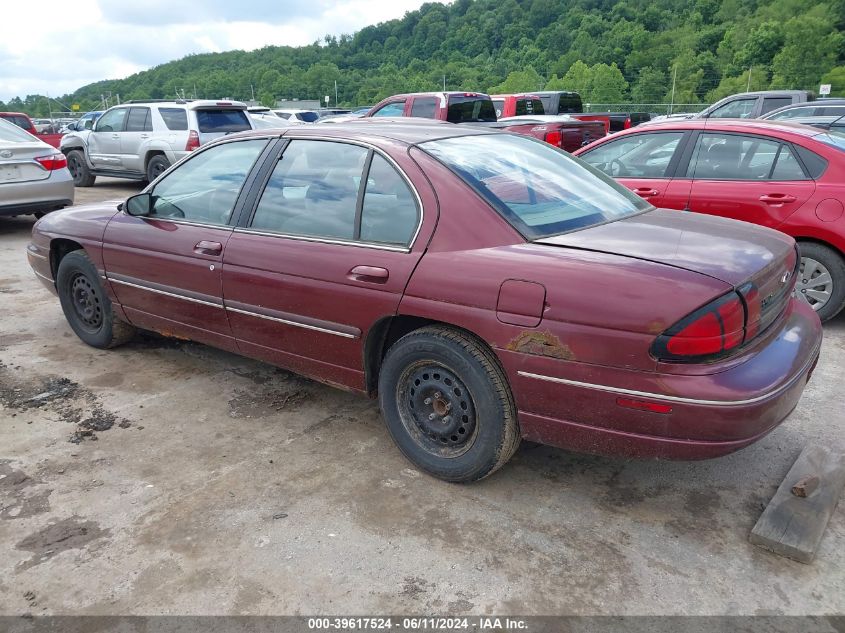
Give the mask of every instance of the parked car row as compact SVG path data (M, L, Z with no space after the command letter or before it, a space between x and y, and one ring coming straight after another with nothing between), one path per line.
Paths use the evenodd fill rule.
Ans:
M388 429L400 451L418 468L448 481L469 482L490 475L510 459L522 438L574 450L627 456L698 459L727 454L755 442L780 424L797 404L818 360L822 331L816 311L791 295L803 272L794 240L782 232L718 217L662 210L581 160L536 139L484 127L371 116L355 121L218 135L121 204L99 203L48 215L37 222L26 254L38 279L57 296L71 329L87 344L106 349L128 341L137 327L190 339L255 358L378 399ZM744 140L742 162L757 173L764 155L794 174L796 161L826 188L825 171L840 173L831 148L812 136L810 148L827 166L808 161L791 135L757 155L758 140ZM435 103L447 119L484 120L491 101L446 96ZM157 121L166 105L128 105L122 120ZM720 145L675 130L677 151ZM608 142L624 141L640 132L636 128L584 148L587 161ZM202 125L203 104L182 107L189 126ZM91 133L119 121L108 110ZM835 209L824 204L815 208L825 217Z

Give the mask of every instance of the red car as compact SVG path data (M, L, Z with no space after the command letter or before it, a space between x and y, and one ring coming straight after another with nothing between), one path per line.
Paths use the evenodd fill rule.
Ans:
M795 294L815 309L822 320L831 319L845 306L845 135L783 122L707 119L678 121L643 126L602 139L574 153L582 159L612 176L657 207L697 212L742 220L782 231L798 241L802 259Z
M782 233L729 220L659 210L601 173L545 143L528 137L459 126L366 121L230 135L195 151L123 204L101 203L52 214L36 223L27 253L37 277L58 296L71 328L88 344L104 349L128 341L136 327L191 339L273 363L332 385L378 397L388 429L401 451L419 468L449 481L479 480L507 462L522 438L571 449L623 455L693 459L724 455L756 441L782 422L796 405L817 360L821 341L820 320L808 305L791 298L798 261L794 240Z

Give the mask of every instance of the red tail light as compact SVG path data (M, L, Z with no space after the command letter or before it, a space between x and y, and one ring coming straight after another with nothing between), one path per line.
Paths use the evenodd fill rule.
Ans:
M561 131L553 131L545 134L544 140L548 143L553 145L556 147L562 147L562 141L563 139Z
M58 153L57 153L46 156L36 157L34 160L40 164L46 171L52 171L64 168L67 166L67 160L64 154Z
M188 140L186 144L185 151L194 151L200 147L200 141L198 133L196 130L190 130Z
M723 356L742 345L745 340L749 338L745 330L747 317L745 303L739 294L732 292L719 298L688 316L659 336L652 345L652 355L661 361L678 362L697 362L713 360Z

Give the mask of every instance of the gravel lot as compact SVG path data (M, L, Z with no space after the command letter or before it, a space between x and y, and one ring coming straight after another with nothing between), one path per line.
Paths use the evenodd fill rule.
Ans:
M826 326L822 359L800 405L788 421L764 440L737 454L708 462L678 463L608 459L524 444L511 463L490 479L471 486L448 485L415 471L393 447L373 402L305 380L272 367L196 344L148 337L107 353L84 346L67 327L57 299L41 288L28 267L24 253L33 219L0 219L0 558L0 614L311 614L315 613L728 614L843 614L845 605L845 502L833 514L815 564L801 565L758 550L747 543L748 533L805 443L844 446L845 317ZM134 183L104 179L93 188L77 190L77 202L125 197L139 187Z

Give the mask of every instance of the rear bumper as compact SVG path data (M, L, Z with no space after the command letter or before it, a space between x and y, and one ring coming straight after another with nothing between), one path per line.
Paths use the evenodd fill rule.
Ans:
M53 171L48 178L42 180L14 183L0 183L0 216L19 215L53 210L72 205L74 198L74 188L72 179L67 169Z
M766 335L766 341L741 363L705 375L682 375L609 369L569 362L508 357L503 359L517 398L521 428L526 439L573 450L636 457L660 457L674 459L704 459L729 453L755 442L780 424L796 406L818 359L822 333L818 318L810 308L792 300L775 332ZM625 408L616 403L619 397L671 406L666 414Z

